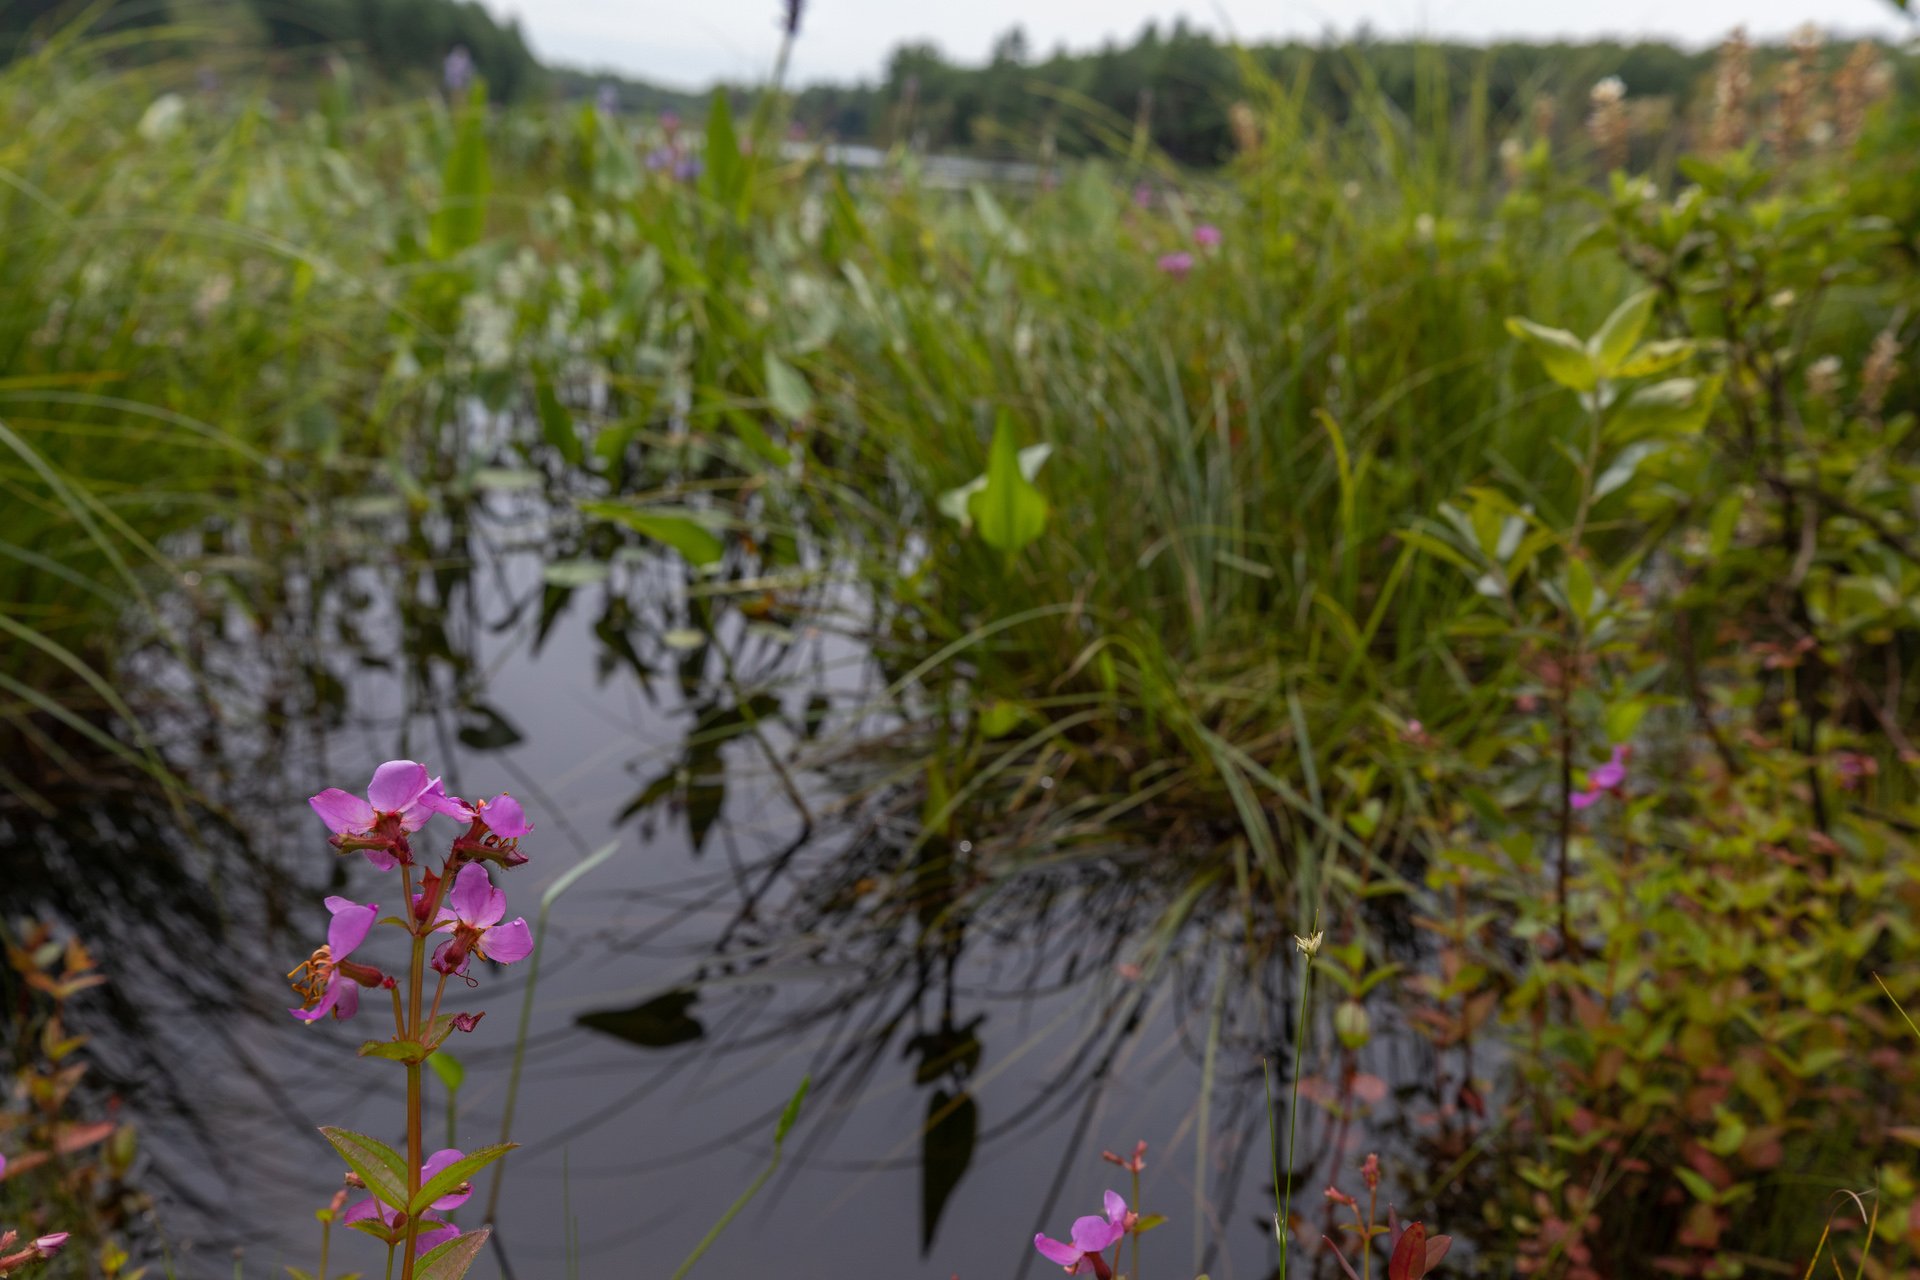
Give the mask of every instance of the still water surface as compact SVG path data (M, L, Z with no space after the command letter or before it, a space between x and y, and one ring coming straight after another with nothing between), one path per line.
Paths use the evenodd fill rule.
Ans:
M1058 1235L1127 1177L1098 1154L1151 1142L1143 1206L1172 1220L1147 1238L1150 1275L1264 1276L1273 1261L1259 1054L1285 1056L1287 965L1258 990L1205 921L1149 951L1148 932L1184 881L1144 860L1050 862L1042 853L976 878L969 916L940 912L957 887L941 875L898 893L919 810L904 782L914 767L877 748L904 713L875 699L888 680L831 609L775 620L727 595L705 616L717 644L695 644L682 570L646 556L616 557L610 577L579 567L533 494L508 488L453 514L412 522L376 504L295 560L230 573L248 592L224 600L189 582L179 606L202 624L207 688L177 680L158 660L135 672L174 693L168 752L215 807L180 819L160 800L112 794L46 827L12 826L5 860L101 945L114 986L88 1013L100 1062L142 1135L160 1233L182 1277L228 1275L237 1249L249 1277L313 1263L315 1210L338 1185L339 1166L313 1126L338 1123L402 1145L400 1070L353 1056L385 1011L369 1003L357 1024L296 1025L282 975L322 938L324 892L389 905L399 888L360 858L336 859L304 798L325 785L361 790L375 763L400 755L424 760L460 795L513 791L535 822L530 865L496 879L531 920L545 885L610 840L618 850L552 908L497 1228L505 1257L486 1255L475 1276L666 1275L767 1160L775 1116L804 1075L814 1087L781 1172L695 1272L713 1276L1035 1276L1052 1273L1028 1244L1037 1228ZM489 1015L453 1047L465 1068L450 1139L468 1149L498 1139L527 965L488 972L457 1006ZM1368 1068L1395 1082L1419 1077L1388 1039ZM334 1256L378 1273L379 1246L349 1234ZM429 1148L448 1140L446 1093L430 1080ZM399 966L399 934L379 930L370 957ZM477 1225L491 1184L484 1178L459 1221ZM1300 1181L1315 1214L1324 1173Z

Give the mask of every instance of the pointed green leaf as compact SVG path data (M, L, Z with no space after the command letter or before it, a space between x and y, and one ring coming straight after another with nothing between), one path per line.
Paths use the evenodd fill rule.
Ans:
M477 1231L463 1234L436 1247L420 1258L414 1273L419 1280L459 1280L468 1270L490 1236L490 1228L483 1227Z
M998 422L991 447L985 487L968 498L968 509L988 545L1013 553L1032 543L1044 530L1049 508L1044 498L1022 472L1010 425L1004 414Z
M731 209L736 207L745 185L745 169L733 123L730 101L724 89L716 89L712 98L704 140L703 175L707 195L717 203Z
M450 1053L442 1049L431 1055L427 1060L428 1065L450 1093L457 1093L464 1081L465 1073L464 1066Z
M802 1106L810 1088L810 1075L804 1076L802 1081L784 1109L777 1124L773 1140L777 1151L797 1120Z
M803 376L773 353L767 352L764 359L768 402L780 416L791 421L804 421L812 416L814 404L811 389Z
M476 244L484 235L490 179L488 152L485 130L487 111L484 87L476 82L472 97L461 115L456 139L443 170L441 203L432 221L428 248L432 258L443 261Z
M1521 317L1509 317L1505 324L1511 334L1525 343L1542 364L1551 379L1565 387L1581 392L1591 391L1597 383L1598 373L1593 359L1583 344L1571 333L1565 330L1546 327Z
M579 504L582 513L613 521L673 548L696 566L703 567L717 562L724 556L723 540L709 527L709 520L684 508L660 507L638 508L616 502L600 501Z
M409 1064L416 1064L426 1059L431 1052L429 1048L416 1041L366 1041L358 1051L358 1056L381 1058Z
M1595 583L1590 569L1584 559L1573 557L1567 563L1565 579L1565 592L1568 605L1577 620L1584 625L1590 616L1596 593Z
M1656 294L1653 289L1643 289L1630 296L1616 308L1589 341L1588 350L1604 376L1612 376L1638 342L1651 316Z
M408 1178L403 1158L391 1148L371 1137L332 1126L323 1126L319 1129L353 1171L360 1176L370 1192L383 1202L394 1208L403 1208L407 1202L406 1189Z
M1013 731L1027 716L1026 708L1020 702L1004 699L992 699L979 712L978 722L982 735L989 739L997 739Z
M1664 339L1644 344L1630 355L1615 371L1617 377L1643 377L1670 370L1690 359L1695 351L1695 343L1684 339Z
M499 1159L519 1144L506 1143L487 1146L468 1154L439 1172L413 1196L409 1212L416 1215L425 1212L435 1201L448 1195L482 1169Z
M1675 437L1695 434L1704 427L1717 397L1720 381L1716 376L1708 379L1674 378L1642 386L1611 411L1606 431L1611 438L1630 440L1652 436Z

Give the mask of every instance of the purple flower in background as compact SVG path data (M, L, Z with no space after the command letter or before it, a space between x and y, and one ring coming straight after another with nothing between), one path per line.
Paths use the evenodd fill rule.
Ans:
M1072 1226L1069 1242L1056 1241L1043 1234L1036 1234L1034 1241L1035 1249L1069 1274L1091 1272L1103 1280L1112 1274L1101 1254L1120 1240L1127 1232L1129 1215L1125 1201L1118 1193L1108 1190L1103 1197L1106 1217L1088 1216L1077 1219Z
M667 138L672 139L676 135L681 125L680 117L675 112L667 111L661 114L659 118L660 125Z
M678 159L673 167L674 176L680 181L690 183L697 180L703 171L703 163L696 157L689 155Z
M1137 208L1144 210L1150 209L1154 200L1153 188L1146 181L1135 184L1132 194L1133 202Z
M443 61L443 79L446 89L451 93L457 94L466 90L473 78L475 67L474 60L464 44L456 44Z
M440 778L430 778L424 766L408 759L382 763L371 779L365 800L337 788L328 788L310 798L309 803L334 834L331 843L344 852L359 848L375 866L387 871L411 857L405 835L424 826L434 810L430 798L442 794Z
M1193 254L1183 251L1164 254L1158 259L1157 264L1160 271L1176 279L1184 279L1191 270L1194 264Z
M1223 236L1220 228L1213 224L1203 223L1196 226L1193 233L1195 243L1203 248L1217 248L1222 242Z
M1624 783L1627 775L1626 763L1627 751L1625 745L1615 745L1612 750L1609 762L1590 771L1588 775L1589 784L1586 790L1572 795L1570 801L1573 808L1583 810L1598 802L1606 792L1618 790Z
M350 1018L358 1011L360 978L342 971L342 963L365 938L379 915L376 904L359 905L341 897L330 896L324 901L332 915L327 942L289 975L295 992L302 997L303 1006L288 1010L297 1019L311 1023L331 1013L338 1019ZM368 966L348 966L378 984L384 976Z
M447 906L439 911L435 931L451 931L455 936L437 948L431 962L436 971L446 975L464 973L473 956L505 964L516 962L531 953L533 945L530 929L522 916L501 924L507 904L505 894L492 886L485 867L471 862L457 872Z

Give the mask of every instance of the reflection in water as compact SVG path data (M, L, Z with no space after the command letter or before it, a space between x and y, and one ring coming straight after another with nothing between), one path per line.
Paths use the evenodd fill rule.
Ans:
M1110 1182L1098 1151L1152 1141L1145 1206L1175 1221L1150 1239L1162 1272L1261 1275L1273 1256L1261 1059L1285 1063L1297 976L1286 953L1232 908L1230 868L1209 879L1152 852L1097 844L1051 849L924 828L914 763L855 748L898 725L900 710L872 705L885 676L833 623L856 603L831 574L698 579L641 549L595 543L514 476L496 476L465 499L426 511L364 500L292 555L218 559L176 601L205 683L135 663L145 688L170 692L166 751L206 800L185 816L138 792L96 792L47 820L8 815L0 829L12 896L57 907L105 956L114 980L91 1009L102 1064L144 1133L169 1252L194 1276L238 1245L255 1275L309 1260L312 1211L331 1194L336 1166L313 1126L324 1121L393 1137L400 1103L350 1028L293 1025L281 975L318 936L323 893L366 897L376 878L357 858L333 859L303 800L324 785L351 785L390 755L428 759L456 793L514 790L536 822L531 865L502 878L519 911L565 867L617 834L622 852L555 905L499 1222L503 1274L554 1275L573 1235L587 1276L678 1259L763 1160L775 1116L803 1073L816 1085L781 1178L702 1264L713 1274L868 1275L882 1256L889 1274L1030 1274L1032 1233L1087 1211ZM499 1129L523 973L498 971L482 991L492 1017L460 1051L467 1082L430 1117L453 1144L492 1141ZM1427 1041L1383 1035L1361 1055L1321 1049L1326 1105L1352 1109L1356 1080L1397 1082L1404 1116L1440 1076ZM1297 1185L1317 1188L1336 1148L1350 1160L1368 1134L1333 1110L1314 1112ZM1431 1140L1432 1125L1396 1135L1403 1150Z

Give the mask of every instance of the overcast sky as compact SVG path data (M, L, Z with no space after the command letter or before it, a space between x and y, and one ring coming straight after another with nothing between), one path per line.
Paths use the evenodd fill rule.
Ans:
M1808 18L1842 33L1915 31L1885 0L1216 0L952 0L809 0L792 72L798 81L875 79L890 49L907 40L930 40L958 61L983 61L994 37L1017 23L1025 27L1032 50L1045 53L1061 42L1076 50L1131 38L1145 22L1185 16L1193 25L1251 40L1291 36L1314 38L1331 29L1345 33L1365 22L1378 34L1453 37L1660 36L1695 43L1713 42L1738 22L1760 36L1780 36ZM702 87L717 79L754 79L767 73L777 44L778 0L483 0L496 13L516 15L542 59L571 65L611 68L642 78L683 87Z

